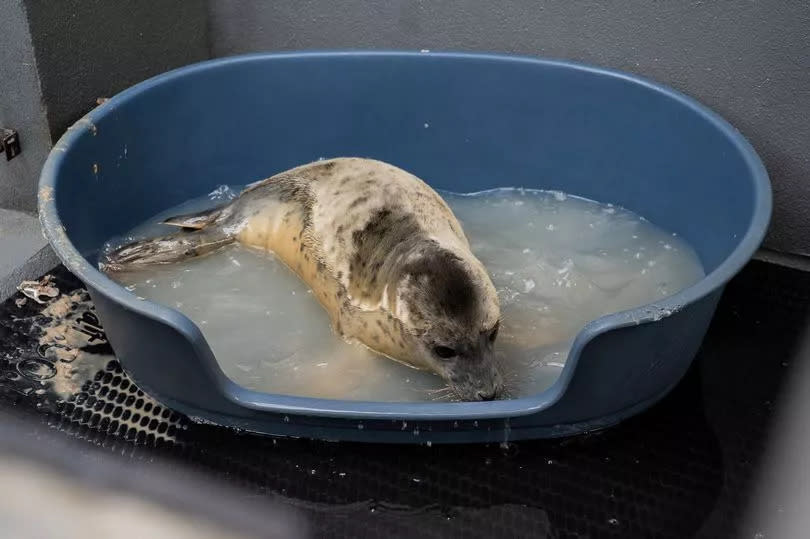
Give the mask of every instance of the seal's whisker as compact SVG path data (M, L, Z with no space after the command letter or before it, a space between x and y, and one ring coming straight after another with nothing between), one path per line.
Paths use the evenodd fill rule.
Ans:
M453 391L449 392L443 393L436 395L430 396L430 401L443 402L461 402L462 399Z
M458 400L455 391L449 386L445 386L437 389L433 389L423 390L422 393L426 395L427 399L434 401L449 401Z
M424 392L430 395L437 395L445 393L452 392L453 391L451 387L449 386L444 386L444 387L436 389L430 389L424 390Z

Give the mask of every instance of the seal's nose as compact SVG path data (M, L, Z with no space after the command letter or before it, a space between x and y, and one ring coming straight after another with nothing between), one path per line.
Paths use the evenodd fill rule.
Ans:
M484 391L481 390L477 391L476 396L478 400L485 401L490 401L495 399L496 395L496 389Z

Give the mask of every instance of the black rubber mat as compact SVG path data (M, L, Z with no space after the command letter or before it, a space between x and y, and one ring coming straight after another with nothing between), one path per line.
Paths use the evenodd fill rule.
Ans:
M279 499L304 511L317 537L655 537L662 538L755 536L739 527L778 402L781 384L797 361L794 344L807 327L810 310L810 274L755 262L730 284L696 362L683 382L663 401L645 413L603 433L564 440L521 442L506 447L477 445L420 447L320 442L260 437L193 423L156 403L130 382L114 358L79 282L61 268L53 272L55 287L75 300L61 311L18 296L0 305L0 406L18 410L32 421L142 463L161 457L217 477L244 489L245 496ZM78 354L48 332L57 316L64 327L85 336ZM68 383L55 383L69 372Z

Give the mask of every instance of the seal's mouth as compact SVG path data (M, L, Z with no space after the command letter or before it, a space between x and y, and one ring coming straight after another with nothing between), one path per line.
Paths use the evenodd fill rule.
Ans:
M498 389L482 390L481 389L475 390L462 390L454 387L453 390L459 397L461 401L491 401L499 399L502 395L503 391Z
M489 401L497 399L498 394L497 390L493 389L492 391L482 391L480 390L476 391L476 400L483 401Z
M462 385L450 383L450 387L459 397L463 401L491 401L496 400L504 396L505 391L505 387L499 374L497 373L487 380L480 378L476 380L470 380L470 383Z

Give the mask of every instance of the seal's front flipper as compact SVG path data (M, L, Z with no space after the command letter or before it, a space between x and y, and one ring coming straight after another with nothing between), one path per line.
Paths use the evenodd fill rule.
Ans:
M125 245L104 255L99 265L103 271L124 271L135 270L145 266L159 264L167 264L207 254L235 241L234 236L223 231L216 226L211 229L180 232L167 236L139 241Z
M218 207L198 212L170 217L162 222L162 224L197 230L202 229L214 222L221 216L223 216L224 210L227 206L223 207Z

